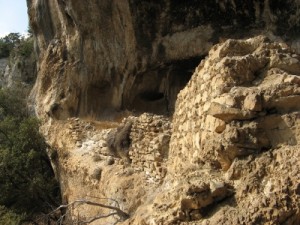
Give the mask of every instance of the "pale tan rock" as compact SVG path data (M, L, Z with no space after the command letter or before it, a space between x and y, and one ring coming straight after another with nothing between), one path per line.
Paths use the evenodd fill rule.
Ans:
M275 159L265 154L261 155L261 151L273 152L276 147L280 153L284 144L291 154L296 154L294 146L298 143L300 136L298 130L299 119L294 116L299 114L298 101L299 76L296 75L300 63L292 51L287 48L283 49L281 44L269 42L264 36L245 40L231 40L215 47L210 51L209 56L196 71L187 87L180 94L176 105L181 114L177 114L177 107L173 119L173 129L169 155L171 162L168 167L167 180L186 180L192 166L201 170L203 164L216 168L221 168L226 171L220 173L217 177L223 177L233 182L233 188L239 197L236 208L243 211L241 218L237 218L234 214L226 219L222 215L230 209L225 207L208 219L201 219L194 224L205 224L210 222L214 224L251 223L258 217L262 217L265 224L270 224L275 221L283 220L285 213L274 210L272 215L265 214L274 209L274 204L266 200L266 197L280 199L284 196L276 192L276 187L284 186L271 184L267 177L277 176L275 170L283 170L289 166L293 172L299 170L297 164L287 163L290 159L277 158L282 164L276 168L272 166L276 164ZM192 198L184 198L183 205L192 209L179 213L181 220L189 220L197 216L196 207L200 207L199 201ZM221 181L214 184L215 180L211 179L211 189L222 199L224 193L231 193L230 189ZM298 197L294 196L290 206L284 209L294 215L288 220L290 224L295 224L299 219L299 214L292 212L294 207L299 208L296 204ZM191 117L192 108L196 105L180 104L187 99L192 103L197 104L197 117ZM221 88L214 86L218 75L222 76L223 83ZM256 199L245 197L249 192L256 196ZM178 118L184 117L184 112L189 112L188 117L182 121ZM264 163L270 165L270 169L264 170L262 166ZM284 60L280 59L280 51L284 51ZM266 177L265 183L261 183L259 177ZM260 190L265 190L265 196L260 196ZM201 98L204 89L207 97ZM200 90L196 89L197 83L201 84ZM249 211L241 209L248 206ZM280 175L284 176L284 173L277 171ZM199 172L202 176L204 176L205 172ZM239 46L233 49L229 46ZM299 179L293 176L294 181ZM194 125L190 126L192 120Z
M250 94L248 95L247 95L244 101L244 107L246 110L255 111L261 111L262 109L262 105L261 98L259 94Z
M256 117L256 114L250 111L237 108L228 107L228 106L213 102L208 110L208 114L213 116L226 122L229 122L233 120L248 120L253 118Z
M58 151L60 163L56 171L62 170L61 179L64 195L64 200L69 202L89 196L112 198L118 200L121 208L130 214L130 218L120 224L126 225L179 224L257 224L259 220L263 224L299 224L300 219L299 212L299 169L300 115L298 106L299 86L299 76L284 68L283 63L291 63L293 70L298 67L296 60L288 60L280 62L279 52L284 51L286 55L297 58L289 49L282 50L282 44L269 42L265 37L257 37L246 40L231 40L215 46L210 52L208 57L199 65L187 86L179 94L172 119L162 116L146 113L136 117L129 117L107 129L93 129L93 123L89 124L82 119L61 121L55 120L45 123L41 129L47 136L48 143ZM125 124L129 120L133 121L130 137L131 142L128 151L129 160L125 161L111 153L104 143L110 131ZM97 214L110 213L108 211L82 206L72 211L74 220L79 215L85 217ZM97 224L114 224L116 220L111 218ZM74 141L70 132L65 132L71 127L77 128L73 131ZM96 176L95 171L101 167L101 176ZM274 54L274 62L271 69L269 62ZM101 160L94 160L95 154L99 154ZM83 145L76 148L76 140ZM224 83L220 85L221 78Z
M207 130L218 133L222 133L224 131L226 127L226 123L222 120L212 116L208 115L206 119L205 123L207 127L206 128Z

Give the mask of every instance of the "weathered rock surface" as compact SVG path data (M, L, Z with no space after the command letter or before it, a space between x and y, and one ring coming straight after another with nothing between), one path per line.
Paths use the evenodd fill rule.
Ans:
M110 199L117 201L121 209L130 214L133 214L139 206L149 201L148 198L155 195L153 193L160 186L166 174L167 153L170 136L170 122L166 117L150 114L143 114L138 117L130 116L121 123L105 122L90 122L82 120L78 118L71 118L66 121L49 121L49 124L43 126L43 132L47 134L48 140L51 145L51 149L49 154L55 167L56 173L60 180L63 198L64 202L71 202L80 199L88 199L92 201L115 205L115 202ZM107 141L112 133L122 130L117 127L125 127L129 120L132 124L131 141L129 152L117 154L113 149L110 149ZM109 213L109 210L87 206L80 206L70 212L74 223L79 220L83 220L101 214ZM106 219L102 219L92 224L107 224L117 222L114 217ZM76 216L78 213L80 217Z
M212 46L222 40L251 36L255 34L264 33L275 39L283 37L297 49L300 43L298 33L300 24L298 15L299 2L295 0L263 1L249 0L245 1L233 0L202 1L196 0L186 2L166 0L162 1L119 0L107 1L91 0L87 2L74 0L56 0L52 1L38 0L28 1L29 12L32 28L36 37L36 47L39 57L39 74L33 94L36 99L36 111L41 116L47 114L58 119L65 119L71 116L83 117L87 115L97 117L108 117L114 110L126 109L141 112L168 113L173 112L177 93L183 88L190 78L194 69Z
M20 55L16 55L10 58L1 58L0 61L0 86L3 87L13 88L16 87L21 87L29 90L26 91L30 91L30 90L34 84L36 77L37 74L36 69L36 60L33 54L29 55L31 56L25 57Z
M296 48L300 43L297 37L299 29L298 12L298 1L188 1L96 1L77 1L73 0L55 1L34 0L28 2L30 18L35 35L39 59L38 78L32 94L36 101L36 112L44 120L42 129L51 147L50 154L60 180L64 202L85 198L114 205L108 198L117 200L121 209L130 214L130 218L120 224L265 224L300 224L299 161L300 126L299 122L300 58L287 44L269 41L264 35L244 40L225 40L229 37L247 37L251 35L264 33L274 40L281 40L284 35L289 44ZM99 208L80 206L69 213L74 222L109 212ZM137 116L130 116L122 121L116 118L115 111L125 109L140 112L153 112L165 115L174 111L172 119L148 113ZM130 122L130 127L124 129L131 134L112 145L106 142L111 134L117 135ZM91 224L108 224L116 222L115 218L107 218ZM207 58L200 63L193 75L194 67L208 54ZM117 151L111 150L109 146L114 146ZM92 118L102 118L101 122ZM214 46L219 40L223 43Z
M176 173L183 170L182 166L186 167L186 162L191 162L196 164L209 163L219 168L227 170L235 158L258 153L285 144L294 145L298 143L299 132L297 128L298 124L299 104L299 56L291 51L286 45L278 43L270 43L264 36L241 41L229 40L222 44L214 46L210 52L207 60L201 62L188 85L179 93L173 120L173 131L172 138L179 141L171 142L171 153L177 156L173 164Z
M42 128L53 150L49 153L53 158L62 187L64 201L69 202L83 198L113 204L108 198L116 199L121 209L130 214L130 218L119 224L283 224L300 224L300 205L299 182L300 178L299 151L299 107L297 103L300 81L298 56L286 44L270 42L264 35L244 40L228 40L212 48L207 58L201 62L187 85L178 96L172 121L166 117L152 114L143 114L137 117L128 115L121 121L115 118L116 122L102 121L88 121L77 118L72 118L65 121L50 119ZM70 212L74 221L109 212L104 210L86 206L81 206ZM109 148L108 137L123 131L130 123L129 136L116 142L125 151L121 154ZM116 221L112 217L91 224L108 224Z
M224 187L222 194L218 195L219 199L215 201L212 189L199 200L199 191L191 198L186 199L185 194L179 194L180 203L185 205L188 211L184 211L182 205L177 212L177 220L196 220L205 217L196 224L298 224L300 219L299 208L299 196L296 192L299 182L299 142L300 138L299 127L299 107L297 101L299 94L299 56L282 43L272 43L265 37L259 36L245 40L229 40L212 48L207 59L201 62L187 86L179 93L172 123L173 128L170 144L168 174L164 181L174 184L179 181L185 180L184 186L191 188L190 184L200 187L202 182L207 183L219 179L220 187ZM176 190L183 184L179 185L171 188ZM168 221L165 217L159 221ZM209 188L206 184L205 192ZM175 198L169 202L176 202ZM213 206L207 208L213 202Z

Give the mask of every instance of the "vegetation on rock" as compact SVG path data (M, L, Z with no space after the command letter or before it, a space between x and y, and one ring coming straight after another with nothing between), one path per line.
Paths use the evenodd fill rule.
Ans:
M1 191L0 200L0 221L12 221L4 224L18 224L22 219L31 220L37 215L48 213L52 207L58 206L60 201L59 186L54 175L46 150L47 146L43 138L39 132L39 121L35 118L29 115L26 106L26 99L20 91L4 90L0 90L0 187Z
M27 37L25 37L18 33L11 33L2 38L0 38L0 58L4 58L17 54L25 57L29 57L33 51L33 40L31 36Z

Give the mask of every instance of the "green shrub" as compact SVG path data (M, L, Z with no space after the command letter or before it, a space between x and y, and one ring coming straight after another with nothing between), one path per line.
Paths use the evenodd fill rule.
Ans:
M2 39L1 37L0 39L0 58L4 58L8 57L10 53L10 49L8 44L5 43Z
M25 57L29 57L33 51L33 38L31 37L26 37L28 38L23 37L18 33L11 33L6 36L2 38L0 38L0 58L3 58L8 57L12 55L14 56L19 55Z
M6 90L0 90L0 188L1 192L0 199L0 205L4 206L9 210L19 215L26 216L26 219L31 218L41 213L46 213L60 204L60 192L58 183L55 178L51 165L46 152L47 146L43 138L39 132L39 122L36 118L29 116L27 112L25 98L19 92Z
M20 224L20 222L24 219L24 215L19 215L9 210L5 207L4 206L0 206L0 225L15 225Z
M2 38L0 38L0 58L9 57L10 54L14 47L21 42L21 35L18 33L11 33Z
M20 44L17 49L17 51L20 55L25 57L29 57L33 51L33 39L31 38L27 38L20 42Z

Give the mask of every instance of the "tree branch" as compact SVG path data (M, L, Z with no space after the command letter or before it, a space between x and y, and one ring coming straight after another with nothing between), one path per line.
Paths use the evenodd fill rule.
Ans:
M104 198L93 196L87 195L87 197L94 198L102 200L109 200L114 202L119 209L120 207L119 202L117 200L110 198Z
M82 224L88 224L102 218L106 218L114 215L119 215L115 212L113 213L111 213L106 215L102 215L96 216L88 220L80 222Z
M76 200L68 204L62 205L61 205L50 213L47 215L50 215L54 213L63 209L67 209L70 207L81 204L85 204L99 207L109 209L116 211L105 215L99 215L91 218L85 221L80 221L81 224L88 224L99 219L105 218L116 215L119 216L120 220L118 221L124 221L129 218L129 214L128 214L122 210L118 207L108 205L91 201L90 200L82 199L78 199L80 200ZM108 199L114 201L118 206L118 202L116 200L108 198L101 198L104 199ZM65 214L61 216L60 221L61 223L65 215Z

